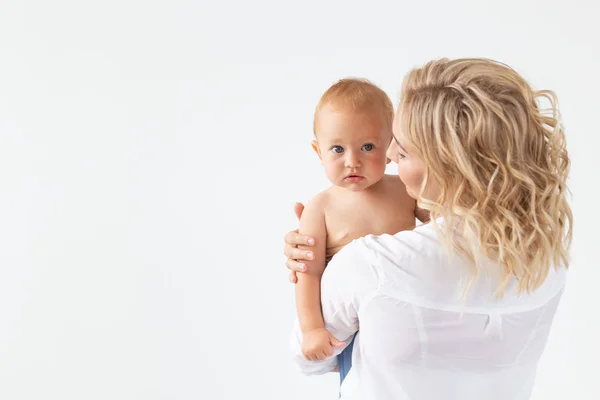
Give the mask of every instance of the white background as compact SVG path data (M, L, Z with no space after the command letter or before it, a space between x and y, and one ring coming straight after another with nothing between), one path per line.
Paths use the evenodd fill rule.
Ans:
M600 399L600 381L598 377L600 280L597 257L599 141L597 128L600 57L598 18L600 9L596 1L415 1L409 2L245 1L12 1L0 1L0 400L78 399L336 399L337 375L307 378L297 374L288 354L288 337L294 315L292 286L288 284L282 253L282 235L297 225L291 209L294 201L304 201L328 185L317 159L310 149L312 113L319 96L333 81L346 76L366 77L383 87L396 104L402 76L412 67L438 57L485 56L513 65L537 88L552 88L559 96L572 162L571 187L575 220L572 272L539 372L534 399Z

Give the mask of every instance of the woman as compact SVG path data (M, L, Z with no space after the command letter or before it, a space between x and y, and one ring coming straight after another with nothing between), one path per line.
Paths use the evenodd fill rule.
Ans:
M557 119L556 99L551 91L533 91L520 75L506 65L486 59L435 60L410 72L404 81L394 124L394 137L387 155L398 164L398 174L412 197L431 213L431 223L395 235L367 236L349 244L331 260L322 278L322 307L327 329L339 340L354 338L352 366L340 389L342 399L458 399L462 400L529 399L537 367L564 287L573 218L566 198L569 163L563 131ZM341 347L317 360L305 360L300 353L301 331L295 329L292 342L297 363L305 374L320 374L335 370ZM307 253L295 247L310 241L296 232L287 233L285 251L293 282ZM539 99L550 103L550 114L541 112Z

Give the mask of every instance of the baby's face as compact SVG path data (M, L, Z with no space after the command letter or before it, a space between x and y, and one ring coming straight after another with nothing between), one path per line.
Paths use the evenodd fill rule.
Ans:
M386 151L391 141L391 132L387 132L384 125L379 117L373 113L358 113L349 111L335 110L325 106L319 113L316 129L317 146L327 177L334 185L355 191L363 190L379 181L384 175L387 162Z

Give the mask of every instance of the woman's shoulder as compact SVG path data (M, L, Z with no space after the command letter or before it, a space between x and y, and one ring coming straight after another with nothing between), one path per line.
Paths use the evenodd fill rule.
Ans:
M501 300L496 295L496 291L503 281L502 269L495 261L487 260L480 266L476 277L474 266L468 258L459 253L450 250L439 237L436 229L430 223L419 226L413 230L400 232L393 235L367 235L358 244L369 257L381 282L386 282L398 296L404 296L406 300L431 308L443 308L448 310L477 311L493 309L508 311L525 310L542 306L553 298L562 290L565 283L565 275L563 269L551 268L545 282L534 292L524 295L517 292L518 280L511 277ZM439 219L437 223L444 224ZM466 292L466 298L461 297Z
M431 227L425 226L418 226L417 228L400 232L395 234L382 234L378 235L370 234L354 240L344 247L336 256L341 264L354 266L358 269L364 268L365 264L369 266L369 272L377 277L380 282L388 280L394 276L408 275L425 281L436 274L431 267L438 266L444 261L437 236Z
M334 258L357 259L364 263L366 261L372 264L377 264L382 257L399 262L408 259L412 259L417 256L430 256L437 252L438 246L437 236L431 227L421 225L412 230L408 230L393 234L369 234L353 240L341 249Z
M372 253L388 257L391 260L413 260L416 258L437 258L444 252L436 232L432 225L430 223L421 225L413 229L399 232L395 234L369 235L362 238L361 244Z
M417 259L428 253L432 253L431 249L436 249L435 242L435 236L430 232L430 228L420 226L412 230L403 231L396 234L382 234L378 235L370 234L353 240L342 248L333 256L326 269L332 273L339 268L342 274L375 275L379 279L382 275L383 269L395 268L416 268L416 264L421 263Z
M357 296L377 289L380 285L381 281L380 268L375 254L364 237L355 239L339 250L332 258L327 265L321 279L322 287L335 287L337 291L346 292L352 292Z

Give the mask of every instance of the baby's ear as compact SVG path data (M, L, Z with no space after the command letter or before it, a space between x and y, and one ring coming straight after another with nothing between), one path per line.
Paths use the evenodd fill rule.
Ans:
M311 143L311 145L314 151L316 152L320 159L322 159L322 157L318 144L317 140L312 140Z

